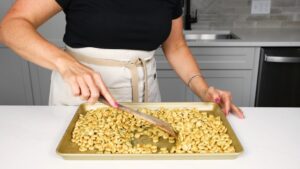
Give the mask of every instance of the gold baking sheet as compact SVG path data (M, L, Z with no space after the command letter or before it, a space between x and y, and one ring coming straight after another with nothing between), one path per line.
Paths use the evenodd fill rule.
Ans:
M70 123L58 146L56 151L58 155L62 156L65 160L134 160L138 159L151 160L183 160L220 159L233 159L239 156L243 152L243 148L241 144L225 116L221 111L218 105L214 103L198 102L164 102L162 103L121 103L127 106L131 107L135 109L142 108L155 109L159 109L160 107L169 108L196 108L202 111L206 111L207 113L215 115L220 116L224 125L228 128L227 132L232 140L236 152L232 153L212 153L174 154L106 154L98 153L90 151L84 152L80 152L79 148L76 144L71 142L72 132L74 128L75 124L79 117L79 114L86 114L87 110L96 109L102 107L106 107L106 105L99 103L93 105L89 104L81 104L78 109Z

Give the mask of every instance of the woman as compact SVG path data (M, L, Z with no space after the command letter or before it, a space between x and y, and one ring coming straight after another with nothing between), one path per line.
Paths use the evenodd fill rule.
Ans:
M118 107L117 101L132 101L136 102L147 101L160 101L160 95L157 83L154 51L161 45L167 59L178 75L190 88L196 94L204 101L212 101L218 103L223 109L226 116L231 112L241 118L244 117L242 111L231 102L231 93L208 86L201 74L200 70L191 53L185 41L183 33L180 0L147 0L143 1L137 0L48 0L17 0L2 21L0 29L1 34L0 39L9 47L25 59L46 68L53 70L50 93L49 104L56 105L77 105L84 101L95 103L101 95L113 106ZM66 49L62 50L50 43L37 33L36 29L50 18L62 10L66 15L66 32L64 36L64 41L67 45Z

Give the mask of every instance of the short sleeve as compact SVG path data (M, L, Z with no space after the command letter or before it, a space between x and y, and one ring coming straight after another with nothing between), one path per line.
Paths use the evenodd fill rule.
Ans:
M180 2L181 1L177 1L176 5L175 3L174 5L172 13L172 19L176 19L182 15L183 11L182 10L182 6Z
M55 0L61 7L63 10L66 10L68 7L71 0Z

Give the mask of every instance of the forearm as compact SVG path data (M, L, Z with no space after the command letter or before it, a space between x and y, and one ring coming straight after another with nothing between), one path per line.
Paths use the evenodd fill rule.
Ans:
M62 62L66 61L75 62L75 59L62 50L50 43L46 40L40 35L38 33L35 28L30 22L25 19L19 18L12 18L14 19L5 20L1 23L0 34L0 40L7 46L23 58L29 61L46 68L53 70L57 70Z
M172 67L182 80L188 85L189 79L195 75L202 75L199 67L190 50L184 41L183 43L179 44L176 46L172 47L164 46L163 48L167 59ZM203 77L199 76L198 76L194 78L193 78L189 86L194 93L200 97L202 97L204 93L207 89L208 85Z

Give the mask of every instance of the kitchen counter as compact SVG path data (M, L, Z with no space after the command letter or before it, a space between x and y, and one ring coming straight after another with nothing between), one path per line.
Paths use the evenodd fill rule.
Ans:
M244 148L244 153L236 159L232 160L211 160L157 161L152 160L146 161L66 161L56 154L55 150L66 128L77 108L73 107L23 106L0 106L0 148L1 152L0 159L0 168L9 169L18 169L22 168L37 169L56 169L61 168L65 169L112 168L131 168L155 169L162 168L181 168L230 169L249 169L258 168L265 169L269 168L276 169L300 169L300 134L298 133L300 129L300 108L241 108L245 113L246 119L242 120L238 119L233 116L227 117L241 142Z
M240 46L251 46L255 47L274 46L300 46L300 29L232 29L231 32L239 37L240 39L218 40L210 40L202 41L204 40L192 41L188 41L188 45L191 46L235 46L233 47ZM213 30L211 31L203 31L206 32L212 32L210 33L218 32L218 30ZM191 30L194 31L200 31L198 30ZM202 32L201 29L200 32Z

